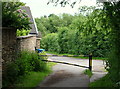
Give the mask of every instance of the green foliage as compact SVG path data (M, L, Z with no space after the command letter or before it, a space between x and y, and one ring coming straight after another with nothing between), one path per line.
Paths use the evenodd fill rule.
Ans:
M22 51L18 56L18 58L13 62L7 63L5 66L5 71L3 73L3 87L8 86L14 83L20 76L25 76L23 75L29 74L29 72L33 71L35 72L48 71L48 68L46 66L46 62L40 61L43 59L47 59L44 57L40 57L39 58L38 53L26 51ZM46 54L44 53L43 53L44 55Z
M92 89L94 87L98 88L99 87L104 87L108 88L109 87L111 89L117 89L119 88L115 85L114 84L111 79L109 75L108 74L106 75L102 78L89 84L89 87Z
M92 13L86 16L84 16L81 14L73 16L68 16L70 15L63 14L62 17L59 17L64 24L62 24L57 27L57 31L59 31L55 33L58 34L57 39L59 40L53 41L53 38L55 39L55 37L53 37L52 39L53 32L51 35L49 34L42 38L44 40L41 40L41 47L49 51L55 51L59 53L66 53L79 55L80 54L88 55L90 53L94 53L92 54L96 57L106 57L106 53L109 52L111 45L109 37L110 37L111 28L107 25L109 24L107 23L105 25L102 23L103 21L104 20L104 22L108 22L107 21L106 16L102 10L100 10L95 9ZM46 18L44 19L48 19L50 18ZM71 20L71 18L75 18ZM59 50L54 50L57 49ZM49 30L51 30L50 28ZM104 16L104 19L103 18Z
M66 27L62 27L57 30L59 30L58 37L58 43L60 47L60 53L67 53L68 51L68 46L67 48L68 44L68 39L69 41L68 36L68 28Z
M119 67L120 61L120 46L119 48L120 40L120 36L119 38L120 34L120 28L119 30L120 26L120 23L119 25L120 21L120 1L112 3L108 2L104 3L104 11L106 14L108 21L109 24L111 29L111 34L109 39L112 39L110 40L112 44L111 51L109 53L109 59L107 63L108 71L109 71L109 75L113 83L119 83L120 81L120 76L119 78L120 74L120 69L119 71L120 65Z
M22 29L23 28L27 30L31 28L29 25L30 23L30 19L26 13L22 10L21 11L20 6L24 6L25 4L21 2L2 2L2 26L5 27L13 27L17 29Z
M90 77L94 74L88 69L87 68L84 72L84 74L88 75Z
M50 33L53 33L58 32L58 27L62 27L70 25L72 22L72 20L75 18L73 16L68 14L64 14L60 16L54 15L55 14L51 14L47 17L45 16L40 18L36 18L35 21L36 21L38 30L41 31L42 35L42 37Z
M30 30L26 30L22 28L21 30L17 29L17 36L25 36L29 34Z
M30 72L29 74L19 77L19 79L15 82L14 86L19 88L16 89L21 89L21 87L27 87L27 89L32 89L32 88L37 86L39 83L43 81L45 77L49 75L52 71L51 72L52 65L53 67L56 63L49 62L48 64L47 62L47 70L46 71L36 72Z
M14 85L16 88L14 89L21 89L22 86L22 89L24 88L27 89L32 89L34 87L38 86L39 83L43 81L46 76L49 76L47 75L51 72L30 72L29 74L22 76L17 80L19 81L16 81Z
M18 64L17 66L14 62L10 62L8 63L7 63L5 68L3 72L2 73L2 77L3 81L2 82L2 86L5 87L9 85L11 84L9 83L12 83L17 79L19 71Z
M59 52L60 50L60 48L58 42L58 34L56 33L52 33L47 35L43 38L42 37L41 43L41 47L45 49L47 51L54 51Z

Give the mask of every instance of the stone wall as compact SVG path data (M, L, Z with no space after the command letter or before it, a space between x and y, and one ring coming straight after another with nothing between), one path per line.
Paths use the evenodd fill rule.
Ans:
M36 41L36 48L39 49L40 49L40 42L41 38L37 38Z
M40 38L37 38L36 35L32 35L24 36L16 37L16 29L12 28L7 28L3 27L5 28L0 29L1 33L0 31L0 35L2 39L2 42L0 39L0 57L1 55L4 62L5 62L9 61L8 62L13 60L16 59L16 54L22 50L35 51L35 46L38 50L40 47Z
M0 64L1 66L2 58L2 28L0 28L0 62L1 60Z
M0 89L2 88L2 28L0 28Z
M12 28L3 27L2 30L2 58L4 61L5 62L14 60L16 55L16 29Z
M36 43L36 36L19 36L21 37L17 37L17 44L18 50L21 50L19 51L24 50L35 51Z

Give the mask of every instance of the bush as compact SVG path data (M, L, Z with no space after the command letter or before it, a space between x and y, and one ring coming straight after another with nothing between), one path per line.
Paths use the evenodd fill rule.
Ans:
M32 59L30 64L33 66L33 71L47 71L46 62L45 62L41 60L46 60L48 58L46 57L42 57L38 56L37 52L36 54L35 52L33 55L32 53ZM39 54L46 55L45 54L45 52L43 52Z
M2 73L2 79L3 81L2 80L3 86L4 87L5 87L11 84L17 79L19 70L18 65L17 65L13 62L9 62L11 63L7 63L5 66L5 68L3 72Z
M11 85L21 76L23 76L27 74L32 71L38 72L39 71L48 71L47 67L46 66L46 62L42 61L42 59L46 59L46 57L40 57L39 58L38 53L35 52L23 51L19 54L18 55L18 56L16 60L12 62L7 63L5 67L5 70L3 72L3 87L5 87ZM44 55L45 55L45 53L41 53Z
M32 53L27 51L22 51L18 56L18 57L15 62L18 66L19 68L19 75L23 75L27 73L28 73L28 72L33 70L33 66L31 66L32 57Z

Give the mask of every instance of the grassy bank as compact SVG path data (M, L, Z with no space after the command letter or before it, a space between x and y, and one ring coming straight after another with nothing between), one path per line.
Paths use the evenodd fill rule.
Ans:
M23 89L21 88L28 89L32 89L32 88L37 86L37 85L41 83L39 82L42 82L46 76L47 76L52 72L51 67L55 65L57 63L47 63L48 71L38 72L30 72L26 75L19 77L18 81L15 81L17 82L13 85L17 88L15 89Z
M89 84L89 87L91 87L91 89L94 87L107 87L105 88L110 87L112 87L109 89L117 89L117 85L115 88L115 85L111 80L109 77L108 73L107 75L100 79L96 81Z
M73 54L58 54L60 53L46 51L46 53L48 53L58 55L75 55ZM92 59L97 60L106 60L108 58L98 57L92 57ZM88 59L90 57L72 57L75 58L79 58L84 59Z

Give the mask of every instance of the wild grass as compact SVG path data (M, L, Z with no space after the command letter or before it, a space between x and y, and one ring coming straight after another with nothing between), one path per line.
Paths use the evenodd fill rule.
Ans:
M100 79L93 82L89 84L89 88L90 86L91 88L92 89L92 87L107 87L105 88L112 87L109 89L113 89L116 88L117 89L117 87L115 87L114 83L113 83L108 74L102 78L100 78Z
M47 76L52 72L51 67L55 65L57 63L47 63L47 65L48 71L36 72L32 71L34 72L30 72L26 75L19 77L19 78L14 85L15 87L15 89L31 89L39 85L45 78Z
M84 74L88 75L90 78L93 74L92 71L91 71L88 69L87 68L84 72Z

